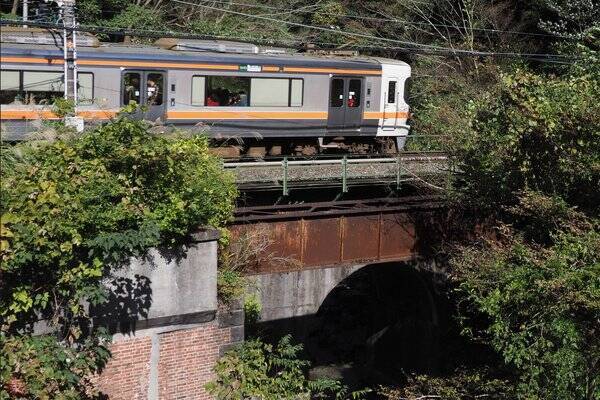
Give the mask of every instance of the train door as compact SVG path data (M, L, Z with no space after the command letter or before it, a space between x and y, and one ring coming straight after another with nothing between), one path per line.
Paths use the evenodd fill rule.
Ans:
M362 120L362 97L364 83L362 78L356 77L347 77L333 76L330 82L330 90L328 116L328 129L338 130L341 129L356 129L360 128Z
M398 119L399 93L399 78L395 77L389 77L383 86L384 90L383 118L382 125L382 130L394 130L398 124L397 117Z
M165 89L166 85L166 73L162 71L150 71L126 70L122 75L122 105L127 105L134 102L145 107L144 111L138 111L136 117L153 121L157 119L163 119L166 113L166 93Z

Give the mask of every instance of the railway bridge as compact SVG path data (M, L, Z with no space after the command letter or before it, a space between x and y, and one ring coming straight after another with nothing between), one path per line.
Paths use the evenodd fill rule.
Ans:
M234 243L243 244L251 253L246 272L251 282L249 294L259 297L262 308L256 321L247 321L240 303L225 308L217 302L217 237L214 232L204 231L194 235L191 243L176 251L153 250L147 258L134 260L110 282L114 298L106 309L96 311L99 323L108 325L115 335L111 347L113 357L96 383L111 399L210 398L203 385L212 378L212 369L218 357L249 334L258 332L273 339L288 334L304 344L307 355L315 365L314 376L323 375L355 381L393 376L405 370L430 371L434 368L440 327L444 325L444 300L437 297L438 272L429 252L438 239L445 212L442 197L434 189L444 186L445 164L444 156L408 154L402 158L364 159L269 160L247 163L225 163L235 175L240 192L234 220L230 227Z
M446 160L443 154L407 153L397 157L291 161L283 160L251 164L232 164L241 193L231 230L238 242L246 241L258 251L247 271L251 281L251 290L260 301L261 311L257 322L245 328L251 333L257 332L274 338L287 334L304 343L308 355L317 366L316 372L339 378L347 375L377 379L373 374L396 375L405 369L431 371L435 366L439 328L444 325L443 301L437 298L437 286L443 279L431 254L441 235L446 212L443 197L438 190L448 183Z

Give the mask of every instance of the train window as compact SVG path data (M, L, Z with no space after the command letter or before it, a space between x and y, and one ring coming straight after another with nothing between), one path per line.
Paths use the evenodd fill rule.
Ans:
M392 104L396 102L396 81L389 81L388 85L387 102L387 103Z
M355 108L360 106L361 98L361 89L362 83L360 79L352 79L349 81L348 98L348 107Z
M93 104L93 73L83 73L79 72L77 77L78 89L78 104Z
M146 81L146 86L147 94L146 101L147 105L163 105L164 81L164 77L162 73L148 73Z
M289 79L265 78L253 78L251 81L251 87L250 92L251 94L250 105L253 106L287 107L289 102Z
M21 86L21 75L20 71L14 71L2 70L0 73L0 104L9 104L14 102L18 98Z
M25 104L48 104L52 102L54 98L63 97L64 93L63 73L59 72L23 71L22 80L22 91L23 99Z
M410 99L409 98L411 94L412 83L412 79L409 77L405 80L404 87L404 95L403 93L404 98L404 102L408 104Z
M206 78L206 87L207 85L205 104L207 106L232 106L241 107L249 105L250 82L250 78L229 76L210 76Z
M191 93L192 91L191 98L191 104L195 106L204 106L205 86L205 78L201 76L192 76Z
M344 93L343 95L344 87L344 79L334 79L331 81L330 100L330 107L342 107L343 103Z
M140 73L128 72L123 75L123 87L124 93L123 104L128 105L134 102L138 104L140 103L141 87L141 78Z
M16 102L23 104L47 104L53 101L57 97L63 97L64 93L64 75L60 72L28 71L2 71L1 78L0 103L5 104ZM93 100L93 73L78 73L78 96L80 104L91 104Z
M298 107L302 106L303 102L303 79L290 79L290 107Z

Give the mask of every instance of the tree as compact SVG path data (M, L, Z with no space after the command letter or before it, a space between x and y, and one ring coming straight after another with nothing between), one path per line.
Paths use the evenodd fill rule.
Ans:
M66 135L53 142L29 142L2 149L2 159L0 209L1 214L0 283L0 353L7 356L0 359L1 396L22 394L24 398L55 398L76 399L93 397L86 380L102 368L109 355L105 345L108 337L101 328L92 324L87 305L95 306L103 303L108 296L101 281L130 257L143 254L148 248L161 244L172 245L185 241L187 233L202 224L221 228L231 215L236 191L232 178L223 172L220 161L208 152L208 138L180 133L169 135L152 133L147 122L131 120L125 112L114 120L79 136ZM32 336L34 325L41 321L47 326L48 335Z
M538 75L520 70L503 76L501 84L487 98L471 103L472 118L470 126L454 145L454 155L459 178L456 183L457 202L483 219L492 222L492 230L477 239L455 246L451 255L451 273L467 306L462 321L465 332L491 346L518 375L517 389L521 397L533 399L600 399L600 241L599 221L600 199L600 96L597 60L592 56L584 67L575 67L572 74L559 77Z

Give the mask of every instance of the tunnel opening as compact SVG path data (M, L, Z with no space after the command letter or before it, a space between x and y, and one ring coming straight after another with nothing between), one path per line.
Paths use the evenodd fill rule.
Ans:
M343 280L327 295L306 332L304 340L306 351L313 364L311 375L315 377L324 376L341 379L351 384L379 383L397 383L412 373L434 373L439 367L440 337L446 323L445 319L444 304L433 289L430 274L425 271L419 271L404 263L387 263L365 266Z

